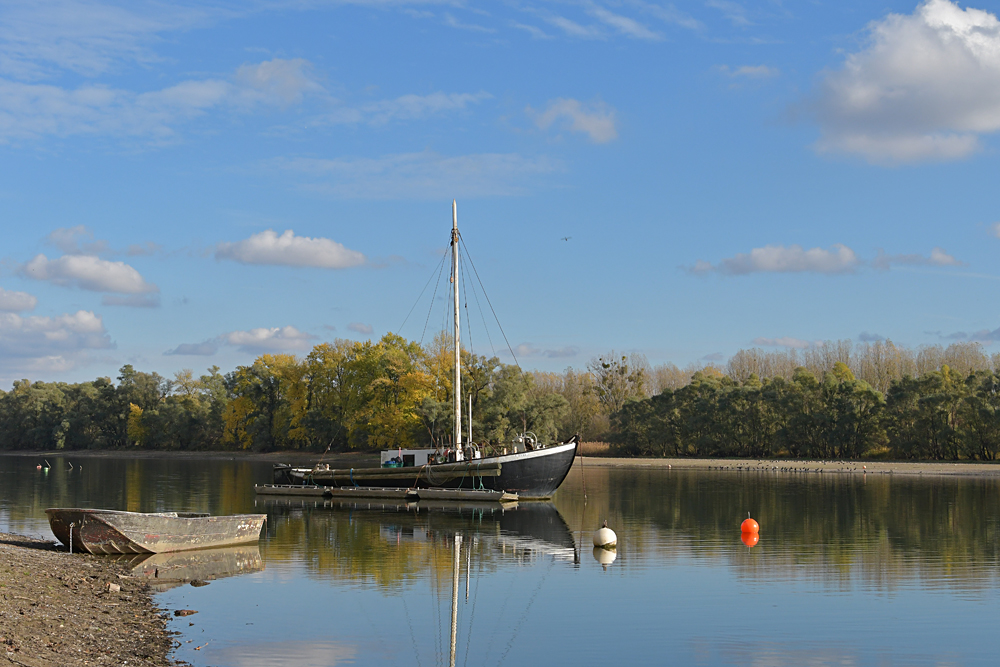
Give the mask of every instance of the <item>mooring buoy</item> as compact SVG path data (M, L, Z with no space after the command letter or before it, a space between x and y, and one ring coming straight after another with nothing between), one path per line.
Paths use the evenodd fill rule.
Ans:
M607 527L607 521L605 520L602 527L595 532L593 539L594 546L606 549L615 549L617 542L617 537L614 531Z
M743 521L741 525L741 532L745 534L757 534L759 531L759 526L758 522L750 518L750 514L748 511L748 518Z

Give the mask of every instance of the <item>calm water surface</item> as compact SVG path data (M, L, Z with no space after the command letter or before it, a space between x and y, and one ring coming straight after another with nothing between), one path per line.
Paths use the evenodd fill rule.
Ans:
M36 458L0 456L0 530L50 537L43 509L54 506L86 506L146 511L266 512L269 518L258 550L218 561L245 573L215 579L206 587L176 586L157 595L162 607L197 609L197 615L170 620L170 628L181 633L175 657L204 666L448 665L452 602L457 598L456 665L654 664L703 665L974 665L997 663L996 634L1000 619L1000 482L990 479L580 468L577 463L552 504L522 504L513 510L496 507L421 507L268 501L255 498L253 484L270 481L270 464L234 461L80 459L81 471L54 457L48 474L35 470ZM620 536L616 559L603 565L590 545L592 533L605 517ZM761 539L751 550L742 544L738 527L749 509L761 524Z

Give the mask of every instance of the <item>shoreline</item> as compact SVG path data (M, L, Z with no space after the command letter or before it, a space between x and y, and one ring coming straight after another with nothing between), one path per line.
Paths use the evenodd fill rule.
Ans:
M969 476L1000 476L1000 462L962 461L912 461L759 459L687 458L642 458L612 457L600 455L583 455L577 454L576 461L584 460L586 467L628 468L657 468L724 471L752 471L794 473L881 474ZM40 461L46 458L103 459L145 459L241 461L302 464L320 461L345 466L378 465L378 452L341 452L324 455L316 452L286 451L275 452L219 451L97 450L20 451L0 451L0 456L37 457Z
M173 648L173 634L166 629L167 612L156 605L147 581L131 576L123 561L86 554L70 554L50 541L0 532L0 652L9 664L30 667L101 665L147 665L151 667L174 667L182 664L167 657Z
M634 458L584 457L576 456L576 464L580 463L582 458L584 467L621 468L657 468L738 472L765 472L789 474L831 474L910 475L1000 477L1000 462L905 462L854 460L833 460L829 461L786 459L748 459Z

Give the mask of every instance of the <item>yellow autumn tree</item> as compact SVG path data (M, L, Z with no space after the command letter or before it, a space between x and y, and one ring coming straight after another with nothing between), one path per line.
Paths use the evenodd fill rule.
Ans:
M224 441L237 444L241 448L253 448L263 450L282 448L301 448L309 442L309 434L304 422L308 400L308 390L305 380L307 364L298 361L294 355L261 355L252 365L237 367L230 383L230 392L236 397L229 404L224 415L225 427Z
M127 437L136 445L141 446L147 434L147 429L142 423L143 409L134 403L130 403L126 427Z

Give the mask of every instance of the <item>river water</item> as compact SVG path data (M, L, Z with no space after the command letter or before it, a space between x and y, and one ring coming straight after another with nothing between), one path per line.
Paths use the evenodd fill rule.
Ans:
M448 665L453 655L456 665L984 665L997 663L996 633L1000 623L1000 485L996 478L614 469L576 465L552 503L438 507L261 500L252 486L270 481L270 463L222 460L49 458L53 469L39 472L36 457L0 456L0 530L50 538L43 509L56 506L100 507L138 511L263 512L269 516L259 546L186 561L160 561L156 573L200 570L211 585L198 587L157 582L159 604L168 609L197 609L195 616L171 617L170 628L179 632L176 657L199 666ZM605 518L620 538L615 555L592 549L592 534ZM740 524L749 510L761 525L760 541L750 549L741 541ZM452 604L456 605L455 642L451 641ZM136 564L136 572L153 569L149 561Z

